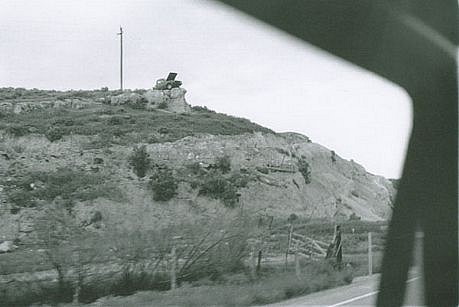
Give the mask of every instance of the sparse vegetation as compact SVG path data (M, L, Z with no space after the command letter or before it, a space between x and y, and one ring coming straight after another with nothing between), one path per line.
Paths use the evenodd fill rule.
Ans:
M81 201L94 199L99 197L116 198L121 197L119 190L112 185L106 182L106 178L100 174L89 173L82 171L74 170L67 168L62 168L51 172L29 172L18 175L12 180L5 182L7 196L9 201L17 207L33 207L37 205L40 200L52 201L58 197L65 199L70 206L74 200L81 200Z
M64 136L65 132L61 127L54 125L48 128L45 133L46 138L51 142L54 142L60 140Z
M145 145L143 145L139 147L138 146L134 146L132 154L129 157L129 162L134 172L139 178L143 178L146 174L150 167L151 163L151 161Z
M193 106L192 109L192 111L196 112L209 113L217 113L214 111L209 109L205 106Z
M20 137L29 134L29 131L27 127L21 124L13 124L5 127L5 132L10 135L16 137Z
M132 103L127 104L131 107L131 108L139 110L145 110L145 108L148 102L145 97L142 96L137 99ZM135 93L142 94L143 94L145 90L138 90L136 91L140 91Z
M252 281L245 275L237 274L228 274L226 278L218 282L207 279L203 279L188 286L184 286L172 292L151 291L138 293L128 297L115 299L109 298L105 302L112 306L141 305L146 303L157 306L206 306L210 305L225 306L229 305L240 306L246 306L267 304L276 302L317 291L348 284L352 281L352 274L349 270L335 271L329 263L325 262L311 263L303 267L301 276L296 277L291 267L287 272L282 272L278 269L271 268L262 272L262 277Z
M119 116L113 116L109 118L107 122L110 125L121 125L123 122L123 118Z
M62 127L61 134L66 135L78 135L95 136L104 134L113 136L113 126L118 127L122 134L117 142L123 145L133 144L133 138L128 134L142 135L150 135L152 131L157 131L162 128L163 133L156 136L155 142L171 142L185 137L203 133L218 135L236 135L258 131L265 133L274 133L273 131L253 123L248 120L209 111L203 108L199 111L195 111L187 116L178 116L174 113L158 111L146 111L142 109L129 108L130 120L125 120L117 115L110 117L116 119L105 119L100 115L113 115L127 110L120 106L93 105L86 108L80 109L61 108L39 109L18 114L11 113L0 121L0 129L15 137L23 136L33 133L45 134L49 126L56 125ZM58 97L66 99L59 91L54 93L42 94L35 96L39 99ZM104 98L108 92L95 91L94 97ZM70 92L65 95L79 96L76 92Z
M225 155L225 156L216 158L215 165L216 169L220 170L223 174L228 173L231 169L231 161L229 157L230 156Z
M298 159L298 164L297 162L299 172L300 172L304 179L306 184L312 183L311 182L311 175L310 166L309 164L304 157L302 157Z
M336 155L335 151L332 150L331 153L331 159L333 163L336 162Z
M202 184L199 191L199 195L203 195L212 198L221 200L225 206L232 208L236 205L238 199L237 190L236 186L234 185L232 181L225 178L219 173L217 172L210 175L208 175L206 180Z
M158 104L158 109L167 109L168 105L169 104L165 101L162 102Z
M149 184L151 189L153 193L153 199L157 201L166 201L171 199L177 194L177 190L178 186L176 181L172 173L172 170L165 166L155 169L154 175L150 177L150 180Z

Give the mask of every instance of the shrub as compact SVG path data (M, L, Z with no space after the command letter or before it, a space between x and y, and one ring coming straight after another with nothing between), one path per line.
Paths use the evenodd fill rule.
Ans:
M142 96L143 97L141 97L130 103L129 104L130 107L134 109L140 110L144 110L148 102L146 98Z
M201 186L199 191L199 195L202 195L221 200L226 207L233 208L237 201L238 197L236 188L232 182L218 175L209 176L209 177Z
M71 126L75 125L75 121L74 120L70 118L71 119L57 119L53 121L53 126L57 126L61 125L66 126Z
M230 180L237 188L243 188L247 187L248 183L252 180L254 179L254 178L247 174L241 174L240 172L236 172L231 175Z
M157 201L166 201L171 199L177 194L177 190L178 186L176 181L171 171L168 167L164 166L160 168L157 168L154 174L150 179L150 183L149 184L153 193L153 199Z
M166 109L168 107L168 103L165 101L162 102L158 104L158 109Z
M63 199L63 203L67 206L71 206L73 200L82 200L82 201L94 199L100 197L114 197L119 198L121 196L114 187L104 182L105 178L101 175L88 173L67 168L60 168L53 172L34 172L19 176L8 182L5 191L10 202L18 207L31 207L35 206L37 200L41 200L52 201L59 197Z
M231 169L231 162L229 156L225 155L225 156L216 158L215 167L223 173L228 173Z
M121 125L123 120L122 119L121 117L117 116L112 116L114 117L110 117L107 122L108 122L109 125Z
M356 215L356 213L354 212L349 216L349 220L361 220L361 217Z
M298 216L294 213L290 214L290 215L288 219L288 223L289 221L290 223L295 221L298 220Z
M217 113L214 111L209 109L205 106L193 106L192 109L192 111L206 113Z
M310 166L306 160L305 161L304 157L301 157L298 161L298 169L304 179L306 184L312 183L311 182L311 177Z
M331 153L331 158L332 162L336 162L336 155L335 151L332 150Z
M129 162L134 172L139 178L143 178L146 174L150 167L151 161L149 157L149 155L146 150L146 146L144 145L140 147L135 146L132 153L129 157Z
M28 128L22 125L9 125L5 130L6 133L15 137L18 137L26 135L29 133Z
M21 190L16 190L18 191L12 191L8 196L8 200L16 206L19 207L32 207L35 205L34 204L31 193L28 193Z
M63 129L59 126L51 126L46 130L45 134L46 138L51 142L54 142L59 140L63 137L65 133Z
M110 293L117 295L124 296L131 295L137 291L142 290L168 290L170 282L167 274L160 274L158 273L154 274L148 273L144 271L138 272L133 272L126 270L119 279L112 284L110 288Z

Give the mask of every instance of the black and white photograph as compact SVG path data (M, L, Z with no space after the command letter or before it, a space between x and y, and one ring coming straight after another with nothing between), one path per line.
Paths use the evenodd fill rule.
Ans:
M388 306L458 306L458 51L459 9L457 0L60 0L0 0L0 307L31 306L35 307L240 306Z

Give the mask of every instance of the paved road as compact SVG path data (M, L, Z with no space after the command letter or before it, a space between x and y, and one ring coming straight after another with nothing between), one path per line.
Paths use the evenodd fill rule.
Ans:
M370 277L356 278L352 284L345 286L315 293L305 296L281 302L276 304L268 305L269 307L300 306L326 306L330 307L347 306L375 306L376 299L378 291L379 274ZM412 271L407 282L407 290L405 300L405 306L423 306L423 298L422 300L423 290L422 279L419 274L414 271Z

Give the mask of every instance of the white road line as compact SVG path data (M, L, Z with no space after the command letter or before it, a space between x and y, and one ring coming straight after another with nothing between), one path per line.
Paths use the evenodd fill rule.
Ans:
M333 307L342 306L349 303L365 298L376 294L380 291L379 290L377 291L369 292L369 293L359 296L343 301L333 305L329 305L328 307ZM419 276L417 277L415 277L408 280L405 282L407 283L411 282L420 278Z

